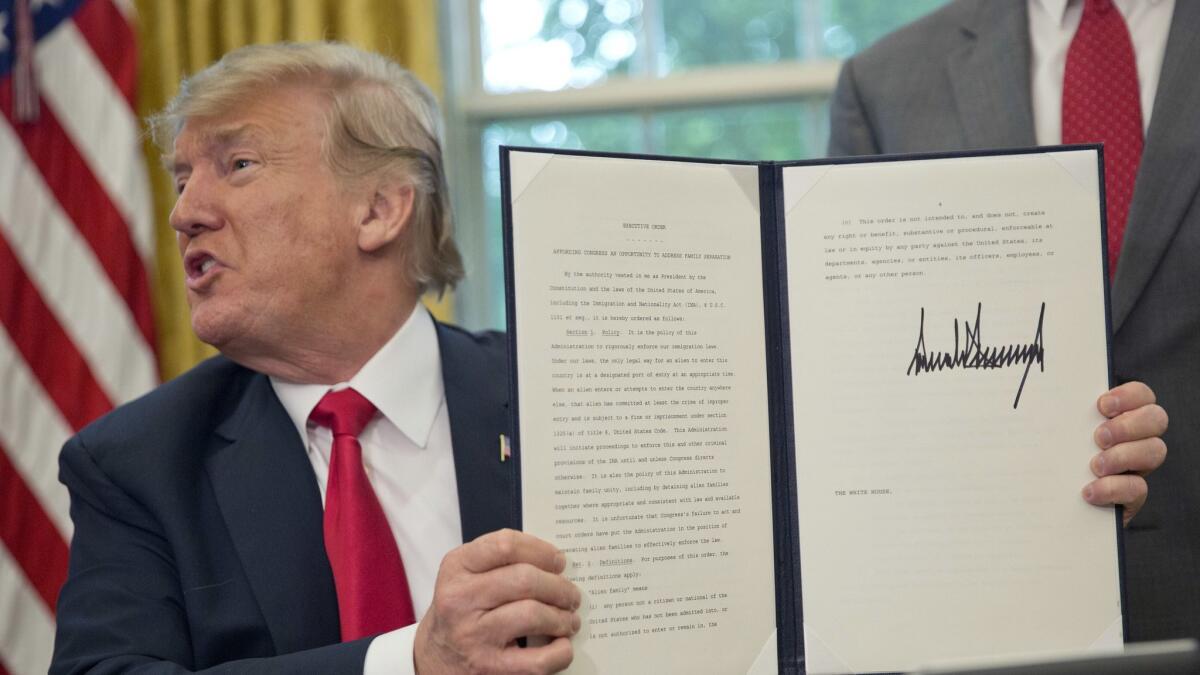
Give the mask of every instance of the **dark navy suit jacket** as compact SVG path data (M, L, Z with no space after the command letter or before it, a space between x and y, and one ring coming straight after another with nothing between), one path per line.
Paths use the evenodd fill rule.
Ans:
M53 673L100 672L183 672L218 667L219 672L360 673L369 639L339 645L339 620L333 581L323 544L321 495L304 445L266 377L218 356L88 426L65 445L60 460L60 479L71 492L71 515L75 525L68 579L59 597ZM456 469L464 542L515 523L514 463L499 461L498 435L508 432L507 353L502 333L473 334L439 324L438 333Z

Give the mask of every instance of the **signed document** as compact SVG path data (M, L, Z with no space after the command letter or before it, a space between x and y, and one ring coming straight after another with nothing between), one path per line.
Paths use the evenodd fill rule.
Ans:
M502 164L516 459L520 468L522 528L554 543L568 555L568 575L585 593L572 673L885 673L956 660L1113 648L1123 642L1117 520L1112 509L1091 508L1079 495L1090 476L1096 398L1110 383L1099 152L1094 146L1012 152L786 163L752 163L502 149Z
M1116 526L1111 512L1086 505L1079 491L1091 479L1092 433L1101 420L1094 401L1108 387L1107 330L1097 155L1092 151L1076 151L784 168L795 462L806 665L809 673L890 672L964 657L1109 647L1122 643Z

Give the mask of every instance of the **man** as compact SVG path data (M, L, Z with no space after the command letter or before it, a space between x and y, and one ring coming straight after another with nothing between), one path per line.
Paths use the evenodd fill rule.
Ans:
M426 90L395 64L340 44L245 47L193 77L155 123L180 191L172 217L185 265L193 328L223 354L83 430L62 451L61 478L71 491L74 528L70 576L60 596L54 672L199 670L344 673L415 670L423 675L451 672L553 672L573 658L569 638L578 628L579 591L561 576L566 562L559 551L532 536L497 530L512 522L513 477L498 457L498 436L505 428L507 379L500 336L474 336L434 323L417 302L420 291L453 283L460 271L449 232L435 109ZM1102 396L1106 456L1132 455L1153 469L1152 447L1164 422L1146 387L1132 384ZM1144 485L1109 475L1089 485L1099 503L1117 496L1134 510L1146 494ZM550 637L547 644L521 649L515 641L527 635Z
M1128 529L1126 564L1130 638L1140 640L1200 635L1200 415L1200 302L1200 160L1199 88L1194 70L1200 62L1200 3L1174 0L959 0L886 37L845 64L833 99L829 155L929 152L1104 140L1109 211L1111 290L1114 370L1118 381L1143 380L1174 417L1167 439L1174 460L1149 480L1155 497ZM1080 133L1098 109L1107 113L1126 108L1131 114L1099 117L1110 133ZM1116 130L1132 122L1132 133Z
M53 672L112 671L149 667L159 673L223 666L233 670L324 673L419 670L422 674L474 670L552 672L569 664L580 592L561 575L566 561L554 546L503 527L514 524L512 464L499 460L499 436L507 427L506 351L500 334L473 335L434 323L417 298L458 280L462 267L450 234L435 103L425 87L393 62L343 45L311 44L244 48L192 78L154 124L180 191L170 222L178 233L194 330L224 353L85 429L63 449L60 476L71 492L75 529L69 579L60 596ZM345 439L319 416L331 386L345 384L369 400L364 429ZM370 558L376 547L342 537L370 527L353 522L356 509L381 517L387 552ZM364 461L374 486L373 505L347 498L343 475L362 476ZM552 637L545 646L518 650L514 640L527 634ZM337 457L348 447L363 457L349 473ZM372 638L417 618L419 625ZM346 519L329 525L335 504ZM384 603L385 592L403 596L400 603Z

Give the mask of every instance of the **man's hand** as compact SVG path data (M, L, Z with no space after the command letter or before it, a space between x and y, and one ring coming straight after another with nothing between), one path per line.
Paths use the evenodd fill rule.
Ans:
M581 620L575 611L582 601L579 589L562 575L566 565L565 556L550 544L531 535L511 530L500 530L481 537L448 553L440 566L431 607L418 626L414 646L414 662L418 675L439 675L445 673L553 673L566 668L574 657L569 637L579 630ZM547 636L548 644L520 649L515 640L524 636Z
M1160 436L1167 429L1168 417L1163 408L1155 404L1155 395L1149 387L1140 382L1129 382L1106 392L1097 402L1098 409L1108 419L1095 430L1094 439L1101 450L1090 462L1091 470L1098 478L1083 488L1084 499L1094 505L1122 504L1125 508L1124 521L1127 525L1147 499L1147 484L1144 477L1159 467L1166 457L1167 448Z

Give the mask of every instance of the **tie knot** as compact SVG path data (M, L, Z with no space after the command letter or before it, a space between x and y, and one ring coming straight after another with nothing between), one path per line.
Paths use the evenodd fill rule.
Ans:
M357 437L374 416L376 408L373 404L354 389L348 388L340 390L328 392L315 407L310 416L310 420L318 425L330 428L335 436L347 435Z
M1115 9L1112 0L1085 0L1085 13L1093 13L1102 14Z

